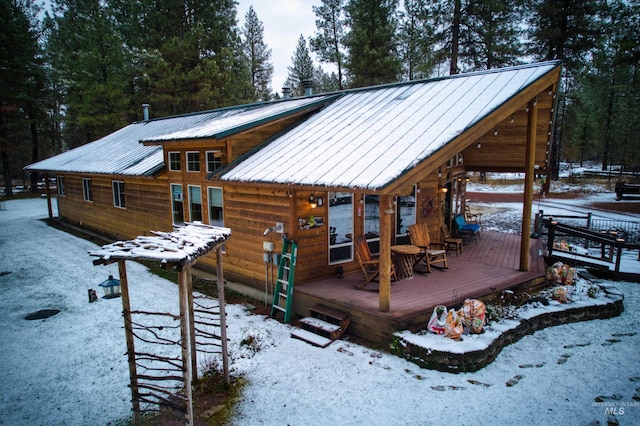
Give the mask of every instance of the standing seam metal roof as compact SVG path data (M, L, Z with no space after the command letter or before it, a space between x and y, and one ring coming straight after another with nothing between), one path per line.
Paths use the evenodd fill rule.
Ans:
M222 174L221 180L232 181L292 184L331 187L344 187L374 190L382 188L467 130L532 83L560 65L556 61L459 75L444 78L376 87L344 93L341 97L293 129L274 139L263 148L242 159Z
M165 118L155 119L145 122L136 122L95 141L25 167L26 170L36 170L56 172L69 172L103 174L149 176L164 167L163 149L161 145L145 146L141 141L164 141L188 138L215 137L222 132L230 134L288 114L292 114L304 108L320 105L328 100L330 96L318 96L268 103L254 104Z

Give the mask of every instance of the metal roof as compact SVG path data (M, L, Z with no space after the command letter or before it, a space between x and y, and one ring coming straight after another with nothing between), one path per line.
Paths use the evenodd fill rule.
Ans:
M328 96L319 96L268 103L254 104L165 118L133 123L98 140L30 165L24 168L28 170L126 175L151 175L164 166L162 145L144 146L141 141L164 141L187 138L218 137L222 134L228 135L300 110L327 101Z
M554 61L400 84L382 86L345 92L341 97L303 122L295 128L275 138L262 148L241 159L221 175L221 180L262 183L275 183L376 190L382 188L447 144L530 85L559 66L559 61Z

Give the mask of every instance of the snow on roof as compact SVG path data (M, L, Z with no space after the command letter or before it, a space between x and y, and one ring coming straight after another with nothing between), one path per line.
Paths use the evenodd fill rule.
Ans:
M466 74L408 83L382 86L350 91L293 129L275 139L222 174L221 179L227 181L260 182L371 189L381 189L468 129L532 83L560 65L556 61Z
M304 98L278 102L246 105L203 112L133 123L98 140L28 166L24 169L63 172L94 173L125 175L151 175L164 166L164 162L162 146L145 146L140 141L163 141L188 138L212 137L243 130L261 123L324 101L329 97Z
M194 223L188 223L183 226L178 227L172 232L166 232L150 231L155 236L140 236L133 240L119 241L102 246L100 250L89 251L90 256L98 257L103 261L107 262L111 260L132 260L137 259L155 261L162 263L177 263L183 266L210 252L229 239L232 229Z
M272 120L284 115L287 115L314 105L321 104L330 99L329 95L316 97L298 98L272 104L258 108L246 110L228 117L223 120L216 120L204 121L197 124L171 133L143 138L142 142L153 141L163 141L189 139L208 138L214 137L220 138L249 126L254 126L264 122Z

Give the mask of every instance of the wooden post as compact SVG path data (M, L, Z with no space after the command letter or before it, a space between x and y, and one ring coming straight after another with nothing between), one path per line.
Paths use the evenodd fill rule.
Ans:
M189 320L190 316L188 302L188 288L189 266L185 266L179 273L178 279L179 299L181 323L181 335L182 357L183 366L184 370L183 374L184 390L187 401L187 418L185 419L188 425L193 425L192 381L191 345Z
M216 272L218 284L218 297L219 305L221 346L224 375L225 386L229 387L230 383L229 370L229 364L227 348L226 312L225 306L224 283L223 269L222 264L221 247L216 247L216 260L217 270Z
M186 268L187 272L187 278L188 288L187 292L189 316L189 326L191 362L192 376L192 380L196 380L198 376L197 369L197 354L195 330L194 308L193 297L193 293L192 270L191 266Z
M134 415L134 424L140 424L141 418L138 383L137 378L137 372L135 360L135 353L134 338L132 328L131 312L126 269L126 260L118 260L119 277L123 309L124 325L125 330L130 379L130 384L132 396L132 403Z
M52 205L51 200L51 192L49 184L49 174L45 172L45 187L47 202L49 219L52 219L53 217Z
M389 195L381 195L379 199L380 233L380 240L379 245L380 255L379 294L379 312L390 312L391 285L391 279L390 275L391 267L391 232L393 213L393 197Z
M528 105L529 112L528 113L527 139L525 165L526 169L524 188L524 194L521 241L520 252L520 271L528 271L529 265L530 230L533 199L533 187L535 164L536 133L537 115L537 102L534 98Z

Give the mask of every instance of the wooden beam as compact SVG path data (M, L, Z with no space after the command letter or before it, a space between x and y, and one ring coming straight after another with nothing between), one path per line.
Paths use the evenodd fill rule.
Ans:
M187 300L189 311L189 318L190 352L191 357L190 362L191 362L192 380L196 380L198 378L197 369L197 350L196 345L195 324L194 313L193 292L192 271L192 267L186 268L188 288L187 293Z
M526 169L524 187L524 193L522 223L522 228L520 254L520 266L519 270L524 272L528 271L529 259L530 233L529 234L533 199L533 191L536 139L536 127L538 115L538 109L536 97L528 103L528 115L527 138L525 163Z
M127 351L130 379L130 385L132 397L132 401L134 416L134 424L140 424L141 416L136 364L135 359L135 351L134 338L132 326L131 311L126 268L126 260L119 260L118 264L120 285L123 310L124 324L126 339Z
M381 195L379 199L380 233L380 240L379 244L380 256L380 262L379 266L380 270L379 279L379 312L390 312L391 285L390 281L391 261L391 230L393 214L387 211L393 210L393 197L390 195Z
M216 272L218 283L217 287L218 289L218 296L219 306L221 346L222 354L225 386L229 387L230 383L229 368L229 364L227 346L226 314L225 304L224 283L221 248L219 245L216 249L216 266L217 268Z
M183 378L184 391L187 401L187 416L186 423L193 426L194 415L193 417L192 378L191 349L189 318L190 318L188 300L188 289L189 267L185 267L179 273L178 278L179 300L181 323L181 342L183 369L184 367Z
M51 192L50 188L49 181L50 178L49 173L45 173L44 177L45 179L45 188L47 201L48 211L48 215L49 219L53 218L52 206L51 197Z

